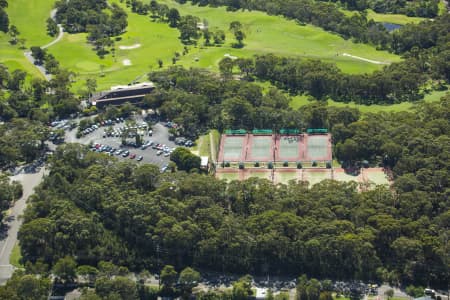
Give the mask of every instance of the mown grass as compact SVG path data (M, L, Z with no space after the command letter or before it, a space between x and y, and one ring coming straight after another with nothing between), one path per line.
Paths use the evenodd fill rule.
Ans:
M368 9L368 19L372 19L377 22L383 22L396 24L403 25L410 23L419 23L425 20L426 20L426 18L416 17L409 17L405 15L397 14L385 14L377 13L372 10Z
M19 244L16 241L16 243L14 246L10 256L10 264L17 268L23 268L23 266L21 262L20 262L22 257Z
M350 107L359 109L363 113L371 112L375 113L380 112L387 112L394 111L392 112L406 111L412 108L415 104L411 102L404 102L396 104L388 105L366 105L358 104L351 102L350 103L338 102L331 100L327 100L328 105L339 107ZM298 95L291 98L290 106L294 109L297 109L310 103L307 96L303 95ZM438 101L450 91L435 91L429 94L426 94L423 101L428 102Z
M19 38L26 38L26 47L37 45L44 45L53 39L46 34L46 19L50 16L50 12L54 4L55 0L16 0L10 1L7 10L11 25L15 25L18 29L20 33ZM39 71L25 58L23 49L19 49L18 45L9 44L10 36L0 31L0 63L5 64L10 70L19 69L23 69L35 77L43 78Z
M338 55L345 52L354 55L387 62L399 61L400 57L387 52L379 51L368 45L352 43L314 26L302 26L278 16L270 16L261 12L227 12L224 7L215 8L194 6L190 4L182 5L172 0L163 0L159 2L178 9L182 15L191 14L207 20L210 29L214 30L217 28L226 31L226 43L220 47L203 47L203 40L199 41L198 46L189 46L189 53L181 57L177 63L187 67L200 67L214 71L218 71L218 62L227 54L239 57L250 57L256 54L274 53L278 55L314 58L336 63L343 71L353 73L370 72L381 68L381 66ZM110 0L126 8L128 15L128 31L121 36L121 40L116 42L116 59L108 54L104 59L100 59L86 42L86 34L67 35L60 43L53 46L48 50L61 62L62 66L74 71L78 76L77 81L74 86L75 91L83 86L86 78L93 77L97 78L99 90L108 88L112 85L128 83L139 77L145 78L146 72L159 69L157 61L161 59L165 67L172 65L172 60L175 52L182 53L184 45L180 42L178 29L170 28L166 23L152 22L148 16L134 14L119 0ZM244 41L245 47L241 49L236 49L231 47L235 41L233 36L228 30L229 24L234 20L242 22L247 37ZM128 46L135 44L141 44L140 48L129 50L119 50L119 46ZM123 65L123 59L129 59L133 65L127 67Z

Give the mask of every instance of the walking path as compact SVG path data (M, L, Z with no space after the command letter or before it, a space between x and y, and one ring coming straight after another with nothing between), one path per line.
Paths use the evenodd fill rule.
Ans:
M210 131L209 135L210 141L210 151L212 160L215 165L216 163L217 155L216 150L216 146L214 142L214 138L212 133Z
M5 224L8 228L6 238L0 241L0 285L3 285L12 275L14 268L10 263L10 258L13 248L17 241L17 235L22 222L22 216L27 204L26 202L29 196L33 194L35 188L42 180L46 169L43 166L39 172L27 174L22 173L11 177L12 180L19 181L23 187L23 196L18 200L17 200L12 208L10 213L6 218Z
M47 81L51 80L52 76L51 74L48 74L44 66L42 65L37 65L35 64L35 60L31 54L31 51L27 51L25 52L24 53L25 57L37 68L46 79ZM43 46L40 47L43 49L45 49L57 43L62 39L64 35L64 31L62 26L61 24L57 24L59 31L58 35L54 40L47 44ZM54 19L56 14L57 9L53 9L50 14L50 18Z
M388 65L390 63L384 62L382 62L374 60L368 59L361 57L352 55L347 53L343 53L342 55L344 56L353 58L359 60L371 63L376 64Z

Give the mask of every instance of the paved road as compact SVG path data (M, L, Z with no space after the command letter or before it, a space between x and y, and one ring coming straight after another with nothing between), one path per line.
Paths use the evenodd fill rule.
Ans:
M0 241L0 284L4 284L11 276L14 270L9 261L12 250L17 240L17 234L22 222L21 216L26 206L26 201L33 192L33 189L42 181L45 170L46 169L42 168L38 173L22 174L15 175L10 179L21 182L23 186L23 196L16 202L7 218L7 222L6 224L9 228L5 239Z

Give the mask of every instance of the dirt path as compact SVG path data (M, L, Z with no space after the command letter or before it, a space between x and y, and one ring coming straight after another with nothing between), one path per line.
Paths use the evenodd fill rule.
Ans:
M347 53L343 53L342 55L344 56L353 58L359 60L367 62L374 64L388 65L390 63L378 61L364 58L362 57L352 55Z

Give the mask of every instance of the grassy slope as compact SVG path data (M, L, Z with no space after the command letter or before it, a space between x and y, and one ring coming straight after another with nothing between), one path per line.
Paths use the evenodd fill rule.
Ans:
M245 41L246 46L242 49L232 49L231 44L235 41L231 33L227 32L227 40L225 45L221 47L191 47L188 55L182 57L178 63L187 67L194 66L217 70L217 64L227 53L236 56L244 57L271 52L281 55L291 56L295 55L335 62L346 72L370 72L380 68L380 66L356 60L336 54L345 52L355 55L388 62L401 60L398 56L376 50L368 45L356 44L312 26L300 26L293 22L277 16L269 16L260 12L226 12L225 8L198 7L187 4L181 5L171 0L163 0L162 2L179 9L182 15L191 14L208 20L210 28L216 27L227 31L230 22L237 20L244 24L247 37ZM117 57L115 61L110 55L103 59L98 58L90 46L85 43L85 34L68 35L59 43L49 49L63 65L79 74L79 80L75 85L75 89L79 88L84 84L84 78L98 76L100 72L100 65L104 66L106 77L97 78L99 89L109 88L111 85L128 83L137 77L143 75L151 69L157 69L157 60L162 59L165 66L172 65L172 58L175 52L182 52L183 47L178 38L178 30L170 28L167 24L151 22L149 17L132 14L127 8L129 26L121 41L116 42L117 47L123 45L141 44L141 48L130 50L117 50ZM122 63L123 59L129 59L133 65L124 67ZM119 0L110 0L124 6Z
M383 112L394 111L405 111L413 107L414 103L407 102L391 105L361 105L353 103L349 103L337 102L332 100L328 100L328 104L339 107L343 107L345 106L357 108L362 112L378 112L385 111ZM292 108L297 109L303 106L308 104L309 102L306 96L302 95L293 97L290 104ZM449 91L436 91L425 96L424 101L429 102L438 101L442 97Z
M384 22L396 24L403 25L410 23L418 23L424 20L426 20L426 18L416 17L409 17L405 15L397 14L387 14L377 13L374 11L368 8L367 13L367 17L368 19L372 19L377 22ZM351 16L356 13L358 12L354 11L349 11L342 8L339 10L342 12L347 16Z
M22 257L19 244L16 242L11 253L10 260L11 265L12 265L17 268L23 268L23 266L20 262L20 261Z
M373 20L377 22L384 22L396 24L403 25L410 23L418 23L424 20L426 20L426 18L414 17L409 17L405 15L395 14L383 14L377 13L372 10L368 10L368 18Z
M44 45L53 39L46 35L46 20L49 16L50 12L55 0L15 0L13 1L9 1L9 6L7 10L10 20L10 24L16 25L20 33L20 38L25 38L27 47L35 45ZM3 63L11 69L16 69L18 68L26 70L30 74L41 77L43 76L26 59L23 54L23 50L19 49L17 45L13 46L9 44L9 36L3 33L0 33L0 63Z

